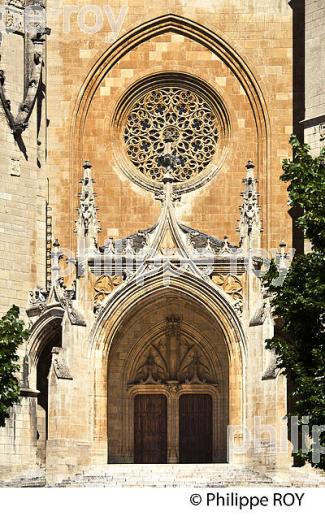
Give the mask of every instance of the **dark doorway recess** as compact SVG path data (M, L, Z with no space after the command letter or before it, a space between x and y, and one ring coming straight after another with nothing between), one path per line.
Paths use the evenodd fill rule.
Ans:
M49 383L48 379L52 361L52 347L62 347L62 334L61 323L59 322L52 325L52 329L49 333L49 336L45 342L37 364L37 390L39 391L38 400L38 404L45 412L45 438L48 439L48 424L49 402Z

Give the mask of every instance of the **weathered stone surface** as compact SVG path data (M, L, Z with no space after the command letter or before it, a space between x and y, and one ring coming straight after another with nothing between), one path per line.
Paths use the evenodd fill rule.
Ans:
M263 344L273 333L273 324L258 275L262 256L271 257L282 239L291 247L292 222L288 214L286 186L279 180L282 159L290 154L288 139L292 129L292 7L286 2L266 2L262 0L235 0L203 3L196 0L152 3L130 0L126 17L119 2L112 9L121 22L112 39L112 21L105 18L102 29L90 33L91 20L68 10L72 2L64 0L59 4L47 1L47 24L53 30L47 41L47 57L36 102L27 127L20 136L11 134L2 105L0 127L0 306L3 313L15 302L32 329L28 343L21 348L21 362L28 351L28 371L23 374L29 388L0 432L0 481L15 485L155 485L159 475L162 485L267 485L274 476L290 484L296 478L286 472L291 463L289 443L279 446L286 409L286 380L277 373ZM107 466L107 462L134 462L134 399L137 394L165 394L168 404L168 468L151 465L148 477L131 466ZM179 397L193 393L209 394L213 403L212 461L214 466L182 467L173 464L179 461ZM306 119L306 139L317 152L323 130L313 118L323 115L324 66L319 73L319 84L312 81L321 61L322 1L306 1ZM6 103L12 114L28 113L21 103L26 93L23 40L18 31L0 34L1 73ZM227 425L233 426L236 447L243 441L243 427L253 431L255 416L264 425L271 425L278 436L274 441L263 440L261 449L255 450L252 442L245 453L227 452ZM136 103L149 93L156 97L167 88L171 109L162 116L163 106L149 99L149 109L157 111L151 122ZM21 11L25 3L15 0L5 3ZM145 163L159 174L135 169ZM139 150L134 120L142 136ZM130 159L136 147L136 160Z

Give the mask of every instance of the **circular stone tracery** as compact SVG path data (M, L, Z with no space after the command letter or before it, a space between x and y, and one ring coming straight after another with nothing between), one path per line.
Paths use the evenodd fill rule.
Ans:
M218 139L217 119L212 108L205 99L189 89L177 87L157 88L142 96L132 108L127 118L124 136L128 155L133 164L148 178L157 181L161 181L165 172L162 157L168 154L175 155L173 174L175 181L184 181L195 178L211 161L215 153Z

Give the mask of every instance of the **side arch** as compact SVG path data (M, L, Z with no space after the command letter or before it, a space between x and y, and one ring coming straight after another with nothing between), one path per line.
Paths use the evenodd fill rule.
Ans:
M37 447L36 452L38 463L42 465L46 464L46 448L49 432L50 400L50 393L49 376L52 363L52 351L53 347L62 347L62 322L64 311L61 307L55 305L45 310L33 325L27 345L30 363L30 369L29 380L31 388L37 389L38 393L36 403L36 409Z
M31 383L36 388L36 371L38 362L43 351L46 345L52 342L59 331L61 331L61 327L64 311L61 307L56 306L46 309L32 326L27 344L27 349L30 362L30 369Z

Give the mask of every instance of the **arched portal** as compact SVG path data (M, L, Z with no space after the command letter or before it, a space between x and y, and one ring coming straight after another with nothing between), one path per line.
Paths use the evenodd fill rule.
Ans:
M161 293L146 296L127 313L121 321L110 348L108 356L107 393L108 461L112 463L130 463L227 462L227 425L242 423L242 379L243 367L240 353L235 354L218 321L203 304L188 294L167 287Z
M43 464L46 462L46 446L49 435L50 398L49 383L49 376L52 363L52 358L53 348L62 348L62 322L63 312L62 308L52 307L45 311L35 323L32 329L28 344L30 364L30 373L29 375L31 387L38 391L36 411L37 453L37 457L38 463Z

